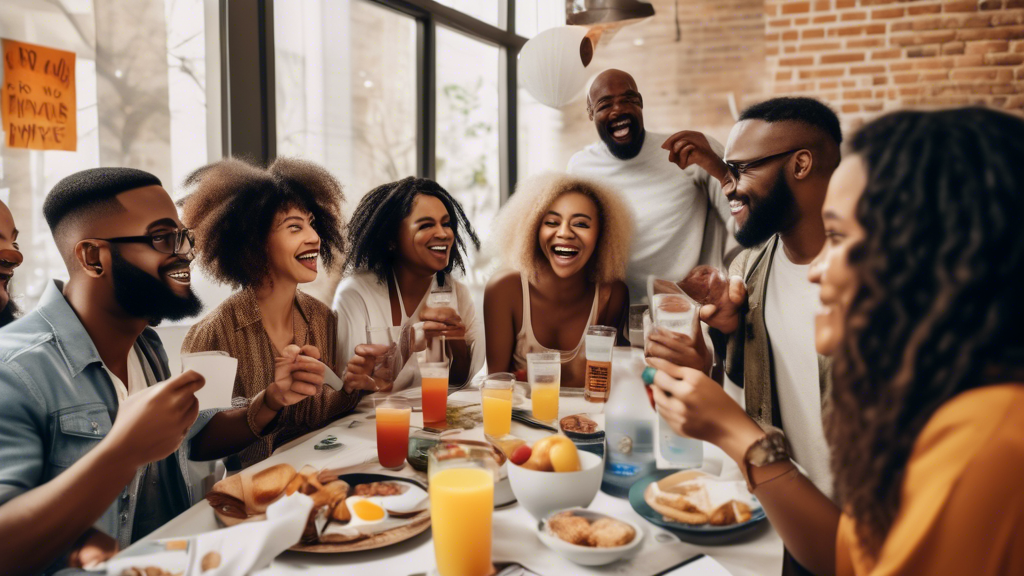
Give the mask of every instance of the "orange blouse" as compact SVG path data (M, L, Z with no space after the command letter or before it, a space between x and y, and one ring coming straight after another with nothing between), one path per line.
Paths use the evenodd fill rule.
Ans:
M927 575L952 574L995 575L1024 574L1024 384L1003 384L983 387L962 393L940 407L925 426L916 442L909 461L901 496L901 507L875 563L859 546L853 521L847 514L841 517L837 535L837 576Z

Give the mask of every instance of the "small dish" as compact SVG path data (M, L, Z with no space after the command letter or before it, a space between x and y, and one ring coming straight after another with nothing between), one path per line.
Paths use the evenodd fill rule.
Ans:
M632 522L597 512L581 508L570 508L554 511L538 523L538 536L546 546L574 563L585 566L597 566L609 564L632 555L638 549L644 538L644 533L640 526ZM552 516L562 512L571 512L592 522L604 518L610 518L632 527L635 533L632 541L622 546L602 548L573 544L562 539L550 531L547 523Z
M683 474L701 474L695 471L660 470L636 481L630 489L628 497L630 503L635 512L649 522L671 531L684 540L686 536L700 537L707 535L733 535L744 532L748 528L763 522L767 518L764 510L752 495L755 505L751 507L751 516L748 521L736 524L718 526L709 524L687 524L668 519L651 507L645 499L645 492L652 483L662 480L669 476Z

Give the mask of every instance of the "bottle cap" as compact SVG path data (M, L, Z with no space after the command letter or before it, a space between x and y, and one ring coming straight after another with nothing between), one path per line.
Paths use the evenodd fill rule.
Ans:
M644 369L642 375L642 379L645 384L649 386L653 384L655 376L658 371L653 367L649 366Z

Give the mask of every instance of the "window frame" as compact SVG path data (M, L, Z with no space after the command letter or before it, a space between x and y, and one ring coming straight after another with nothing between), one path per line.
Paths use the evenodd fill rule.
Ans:
M494 26L432 0L364 0L414 18L417 24L417 176L436 179L437 98L435 93L437 76L436 29L440 25L499 48L499 136L500 204L507 200L518 179L517 112L517 60L519 52L528 39L515 34L515 0L502 0L504 10L499 10L501 27ZM276 123L273 0L219 0L221 19L222 143L224 156L249 158L267 166L276 158Z

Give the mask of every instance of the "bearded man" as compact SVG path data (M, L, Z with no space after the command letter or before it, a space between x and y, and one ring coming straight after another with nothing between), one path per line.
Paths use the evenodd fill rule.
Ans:
M181 224L173 201L154 175L129 168L100 168L76 173L59 182L46 198L42 210L70 275L69 282L50 281L35 309L0 330L0 574L49 573L66 566L81 567L100 562L186 510L196 498L188 478L187 460L211 460L233 454L257 440L253 428L266 434L274 430L277 412L263 405L250 428L246 409L199 411L195 392L205 384L202 376L191 370L172 378L160 339L150 326L164 319L178 320L197 314L202 305L190 289L190 266L194 253L192 233ZM323 383L323 365L311 359L281 367L266 392L278 407L292 403L291 385L302 380L318 389Z

